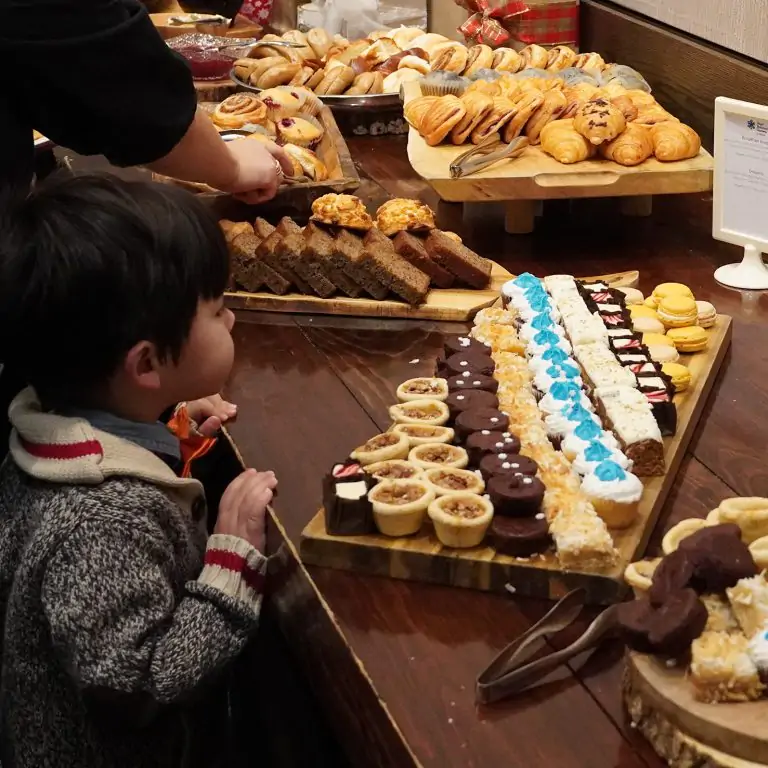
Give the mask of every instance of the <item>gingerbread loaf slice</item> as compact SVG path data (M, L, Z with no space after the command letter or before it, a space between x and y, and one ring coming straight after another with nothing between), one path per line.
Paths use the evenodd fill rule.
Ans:
M288 234L279 241L276 248L278 256L298 275L310 286L313 292L322 298L327 298L334 294L336 289L334 284L329 281L323 274L318 265L305 255L306 249L306 241L300 232Z
M286 293L290 287L290 283L265 263L259 259L257 252L260 241L255 235L245 234L236 237L230 245L234 278L237 283L250 292L256 292L265 288L279 295Z
M387 296L388 290L371 272L362 262L364 251L362 238L345 230L340 230L335 237L333 253L333 265L340 269L358 284L374 299L381 300Z
M262 241L271 235L275 231L275 227L264 219L259 216L255 221L253 227L255 233Z
M432 283L439 288L450 288L454 282L454 276L434 261L429 255L426 250L423 239L419 238L408 232L402 231L394 237L393 244L397 253L415 267L428 275Z
M430 279L428 275L415 267L402 257L398 255L391 241L379 229L371 229L365 236L363 243L364 247L362 261L372 274L393 292L412 305L422 304L430 287Z
M481 257L439 230L433 230L426 239L425 244L426 251L431 258L461 281L473 288L480 289L486 289L490 282L492 265L490 261Z
M278 251L279 245L283 238L279 232L276 230L260 243L257 249L257 258L268 265L284 279L294 286L302 293L309 295L313 293L312 288L298 275L294 271Z
M333 264L334 239L331 235L319 227L314 222L310 222L303 231L306 246L305 255L322 269L324 274L336 287L339 291L351 298L357 298L362 294L363 290L354 280Z

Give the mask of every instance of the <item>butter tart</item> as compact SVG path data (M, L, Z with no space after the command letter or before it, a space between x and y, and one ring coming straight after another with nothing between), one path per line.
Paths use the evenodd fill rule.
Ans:
M425 398L391 406L388 413L395 423L404 424L422 424L434 426L443 426L449 419L449 410L447 405L439 400Z
M428 507L434 499L434 493L424 480L412 479L410 480L385 480L380 482L369 492L368 499L372 505L375 524L382 534L395 537L411 535L419 531L425 518Z
M692 518L683 520L672 527L664 536L662 540L661 546L663 554L667 555L677 550L681 541L688 536L711 524L704 519Z
M650 589L654 572L661 561L661 557L660 558L646 559L629 564L624 572L624 580L632 588L636 598L640 598Z
M768 534L768 499L759 497L728 498L722 502L718 508L719 523L735 523L741 530L742 540L748 545Z
M435 493L436 497L459 493L467 493L482 494L486 488L482 476L471 470L448 467L433 467L423 471L424 478Z
M405 460L399 459L393 459L373 463L365 466L364 471L377 480L415 479L413 478L423 479L423 470Z
M411 448L426 443L452 443L455 433L452 428L441 426L433 426L421 424L396 424L392 429L393 432L405 434L408 438L409 442Z
M408 456L408 461L418 467L425 469L433 467L444 467L465 468L468 463L468 454L464 448L443 443L425 443L411 449Z
M447 399L449 392L446 379L440 378L420 377L407 380L398 386L396 393L400 402L406 402L428 398L443 401Z
M445 546L456 548L467 548L479 546L482 542L493 518L493 506L489 500L480 495L469 493L443 495L436 499L429 505L428 514L433 523L438 540Z
M379 462L394 459L405 459L409 450L409 441L407 436L393 432L388 432L374 436L365 443L357 448L350 454L351 458L365 466Z

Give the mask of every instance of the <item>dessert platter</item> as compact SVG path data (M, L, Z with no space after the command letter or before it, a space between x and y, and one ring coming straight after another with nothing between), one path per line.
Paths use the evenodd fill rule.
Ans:
M768 765L768 701L766 695L768 676L768 498L734 498L725 500L704 519L683 520L666 533L662 545L663 557L632 563L624 576L635 592L636 600L616 606L618 627L629 648L623 694L632 722L670 765L700 765L745 768Z
M578 280L564 274L541 279L526 273L502 285L502 305L480 310L468 335L445 338L444 354L419 376L402 383L392 395L391 429L354 448L330 469L323 486L323 508L302 532L301 555L309 563L394 577L499 591L510 585L520 594L554 599L579 586L592 604L614 602L625 590L623 571L643 553L730 342L730 321L707 302L696 302L689 288L679 283L660 284L647 299L634 287L614 288L601 279Z
M260 217L253 222L224 220L220 221L230 250L234 282L227 296L230 307L244 309L466 321L498 299L500 286L512 276L502 267L468 249L454 233L437 230L432 210L418 200L392 199L380 207L373 218L359 198L349 195L329 193L313 201L310 221L304 228L286 216L274 226Z

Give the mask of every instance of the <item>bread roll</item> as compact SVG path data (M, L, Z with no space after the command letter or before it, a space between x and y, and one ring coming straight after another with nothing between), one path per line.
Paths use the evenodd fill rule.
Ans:
M339 95L344 93L352 84L355 78L355 72L350 66L337 66L326 72L325 76L315 90L318 95Z

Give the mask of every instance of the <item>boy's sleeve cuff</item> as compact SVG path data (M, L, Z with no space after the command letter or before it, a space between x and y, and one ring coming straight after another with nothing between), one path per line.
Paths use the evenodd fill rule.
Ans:
M267 559L256 549L244 539L232 535L214 534L209 538L202 571L197 581L212 587L230 596L258 607L260 603L264 588Z

